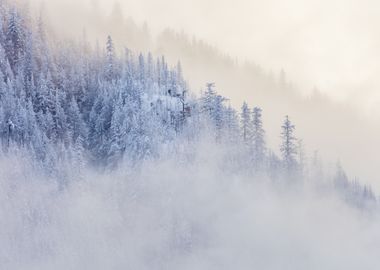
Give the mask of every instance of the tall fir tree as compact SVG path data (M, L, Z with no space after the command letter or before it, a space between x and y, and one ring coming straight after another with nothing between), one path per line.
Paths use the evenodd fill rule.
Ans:
M258 107L254 107L252 111L252 135L253 151L252 156L253 154L253 159L254 165L257 169L261 169L264 162L265 157L266 153L265 134L264 127L263 129L262 114L262 109Z
M287 115L282 126L281 138L282 140L280 147L280 149L282 156L283 165L287 173L294 173L296 169L297 165L297 139L294 134L295 130L295 124L294 126Z
M252 140L251 142L252 136L251 116L251 111L249 108L247 103L245 102L244 102L241 108L240 120L241 126L241 133L242 139L245 145L250 146L251 146Z

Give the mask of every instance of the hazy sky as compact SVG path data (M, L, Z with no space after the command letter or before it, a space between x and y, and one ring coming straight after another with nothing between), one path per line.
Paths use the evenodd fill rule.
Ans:
M168 26L192 33L240 59L251 59L269 69L278 70L284 67L301 89L308 92L314 85L334 97L353 100L361 104L375 104L380 98L377 88L380 84L377 73L380 67L380 57L377 51L380 46L379 29L378 31L380 2L371 0L320 0L316 1L292 0L283 1L275 0L260 1L256 0L195 0L189 1L167 0L120 0L126 14L131 15L138 21L148 21L153 29L158 30ZM111 6L110 0L99 0L105 6Z
M154 33L168 27L187 32L205 40L231 55L242 60L247 59L253 60L265 68L277 71L283 68L304 93L309 93L314 86L340 100L347 100L361 107L365 104L367 112L376 109L375 105L380 104L380 92L376 90L380 84L377 73L380 68L380 57L377 51L380 46L379 29L378 31L380 4L377 0L320 0L316 1L292 0L283 1L277 0L195 0L189 1L167 0L119 0L125 15L130 16L139 22L147 21ZM47 4L54 2L64 5L74 4L83 8L94 2L98 2L105 14L109 13L115 2L111 0L51 0Z

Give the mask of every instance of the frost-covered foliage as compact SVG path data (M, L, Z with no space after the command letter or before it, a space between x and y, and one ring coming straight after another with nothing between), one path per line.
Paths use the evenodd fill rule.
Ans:
M199 98L192 94L183 77L181 65L170 68L163 57L156 58L151 54L135 54L129 50L117 51L110 35L102 48L93 49L84 40L78 44L48 39L41 19L37 23L16 9L1 5L0 21L0 269L208 269L372 269L377 261L378 247L370 240L379 234L371 226L377 223L377 200L371 188L350 180L340 165L332 173L325 170L317 154L309 161L296 134L296 127L287 115L283 121L280 147L272 150L267 146L261 108L244 103L240 112L229 106L227 98L220 95L214 83L207 83ZM334 259L326 255L326 250L335 254ZM336 240L332 245L325 240ZM375 222L368 226L367 219ZM327 228L318 226L323 222Z
M154 59L151 54L134 56L127 48L121 56L116 54L111 36L107 39L105 50L92 50L84 45L72 46L54 43L60 50L55 49L46 41L42 23L35 31L14 8L3 11L1 17L3 26L0 30L1 96L1 112L0 116L2 145L5 149L12 145L18 145L29 149L42 161L55 159L57 146L61 145L60 150L71 152L79 150L92 162L99 162L105 164L113 163L125 156L134 161L158 155L158 145L166 141L170 141L179 132L190 112L190 106L186 99L187 87L182 75L180 65L173 69L168 68L164 58Z
M87 166L112 169L120 164L134 166L148 160L158 160L169 155L177 155L181 159L181 150L200 142L206 137L212 137L211 143L230 150L230 155L226 161L226 168L267 177L273 181L299 183L312 177L306 165L299 143L295 135L295 128L287 115L282 127L280 151L280 158L266 146L262 110L257 107L251 109L247 103L243 104L241 112L237 112L227 104L228 99L220 95L213 83L208 83L199 98L191 93L183 77L180 63L174 68L169 67L164 57L155 58L152 54L135 54L127 49L117 53L111 35L107 39L102 50L100 45L94 49L84 41L78 44L48 39L42 19L35 22L26 14L3 3L0 16L0 135L2 152L9 155L14 149L21 149L29 154L32 160L62 184L66 181L63 163L79 172ZM366 205L363 200L376 201L370 187L364 187L341 176L340 169L336 176L324 177L337 184L331 186L340 190L357 205Z

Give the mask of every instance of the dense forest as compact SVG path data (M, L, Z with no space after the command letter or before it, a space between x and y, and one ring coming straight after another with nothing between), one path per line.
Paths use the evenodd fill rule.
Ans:
M79 171L84 167L113 168L121 164L137 165L147 160L159 159L169 155L184 155L178 146L183 144L188 148L207 137L211 137L213 143L229 150L232 159L236 164L235 170L244 170L254 175L263 175L275 181L303 182L309 180L316 182L322 175L317 155L310 162L306 160L301 140L295 136L295 126L287 115L284 120L280 134L282 142L278 150L273 151L266 146L261 107L252 108L245 102L239 112L230 106L227 98L218 94L215 84L208 82L200 97L193 95L183 77L181 64L170 68L164 57L154 58L151 53L137 54L126 48L121 52L117 51L110 35L104 45L93 48L86 41L69 44L52 40L47 37L42 17L35 21L16 8L3 5L1 10L0 45L0 72L1 77L0 98L0 121L2 148L4 154L11 153L13 148L24 150L50 174L60 176L65 183L61 163L68 162ZM373 204L376 199L370 187L362 186L356 181L350 181L339 164L334 175L331 176L334 187L342 191L349 200L357 205ZM192 156L187 156L189 163Z
M279 130L280 145L273 149L268 145L264 117L266 112L258 103L256 107L245 102L238 108L232 106L228 98L221 94L216 83L206 81L200 95L192 90L180 62L176 65L169 64L164 55L131 49L115 42L110 34L103 44L94 45L84 38L79 41L60 39L50 33L42 17L35 18L26 10L0 1L0 248L0 268L9 269L125 269L126 265L136 269L247 269L248 265L273 269L294 269L293 258L297 258L298 269L308 269L310 256L323 265L344 265L350 262L340 246L358 236L357 246L344 246L344 250L356 252L351 266L373 262L366 260L369 236L361 231L370 217L377 217L378 199L371 187L349 177L339 162L331 169L325 167L317 151L311 154L306 153L303 140L297 136L296 126L291 115L284 115ZM283 76L278 83L263 75L268 87L291 88ZM342 255L324 262L326 248ZM320 235L336 242L327 246L319 242ZM175 43L168 32L160 37L162 42ZM305 256L305 247L312 247L309 255ZM258 66L252 69L260 73Z

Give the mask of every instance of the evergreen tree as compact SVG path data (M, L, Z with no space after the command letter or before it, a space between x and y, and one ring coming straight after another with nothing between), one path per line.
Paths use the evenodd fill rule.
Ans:
M294 134L295 128L295 127L291 122L288 116L286 116L283 124L282 127L281 137L282 141L280 148L280 149L282 156L283 165L285 169L288 173L294 173L297 165L296 157L297 153L297 140Z
M255 107L252 112L252 132L253 154L253 161L256 167L259 168L261 167L264 161L265 157L266 146L265 145L265 132L263 128L262 115L262 109L257 107Z
M244 102L241 108L240 123L241 121L241 129L242 139L245 144L249 146L251 145L252 134L251 121L251 112L246 102Z
M215 85L214 83L207 83L206 86L206 90L202 96L201 101L202 110L206 115L212 126L213 132L214 130L216 140L218 141L220 140L223 126L225 108L223 104L226 100L225 98L217 94L216 90L214 89Z
M6 38L5 43L6 43L7 51L8 58L10 65L14 72L18 69L16 66L22 58L24 51L25 47L25 34L22 23L22 20L16 8L12 8L8 15L8 22L6 34Z
M215 128L215 132L216 140L219 141L221 140L222 132L223 127L224 129L225 113L225 109L223 103L226 99L220 95L218 95L215 97L214 106L214 112L212 116L212 118L214 122Z
M72 141L72 142L76 142L79 136L80 136L82 141L83 140L88 137L87 136L87 128L82 118L77 102L72 98L71 98L66 112L67 118L68 128L71 135Z
M125 114L122 102L122 98L120 92L116 98L112 115L110 131L110 144L108 152L108 164L114 165L118 163L122 158L126 149L126 145L125 144L126 140L125 136L126 136Z
M106 79L110 81L114 80L116 76L115 57L115 50L112 38L110 36L107 37L106 50L106 55L107 59L106 66Z
M217 95L215 89L215 84L213 83L207 83L206 86L206 90L203 94L201 100L202 111L206 113L211 118L214 110L214 106L215 100Z
M231 144L236 145L241 142L239 140L240 135L239 120L237 113L231 106L228 106L225 112L225 131L226 135L227 143Z

